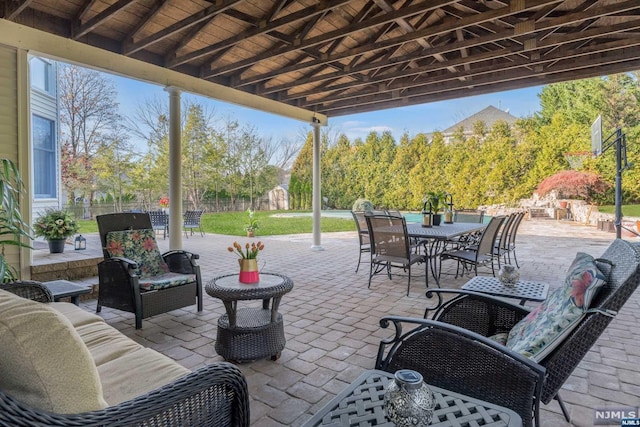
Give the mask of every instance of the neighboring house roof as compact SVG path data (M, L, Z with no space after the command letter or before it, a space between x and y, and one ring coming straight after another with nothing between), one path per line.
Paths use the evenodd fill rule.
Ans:
M504 121L511 125L515 124L518 118L493 106L489 106L484 109L468 117L441 132L445 135L454 133L462 127L465 133L473 133L473 126L476 122L481 121L485 123L488 130L498 121Z

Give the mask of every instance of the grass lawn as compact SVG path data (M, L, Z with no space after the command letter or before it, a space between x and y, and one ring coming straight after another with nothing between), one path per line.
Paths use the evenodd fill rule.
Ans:
M622 212L623 216L634 217L640 217L640 205L622 205ZM598 207L599 211L605 213L615 214L615 205L605 205Z
M293 211L256 211L254 217L258 222L257 236L309 233L312 233L312 216L289 217L275 217L276 213L293 213ZM247 236L244 228L248 221L248 213L244 212L237 212L207 213L203 215L202 223L204 232L236 236ZM345 231L355 231L356 229L353 219L331 218L321 217L321 232ZM98 232L96 220L79 220L80 232L85 233Z

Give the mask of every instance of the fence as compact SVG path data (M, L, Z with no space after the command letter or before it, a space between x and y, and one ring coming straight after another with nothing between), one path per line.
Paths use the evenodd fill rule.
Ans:
M103 214L114 213L118 211L116 204L107 202L105 203L96 203L92 206L85 204L68 204L63 206L64 209L74 214L75 218L84 219L90 219ZM215 200L206 200L196 208L205 210L205 212L222 212L245 211L251 206L249 199L236 199L235 202L230 199L220 199L216 202ZM158 204L150 207L144 207L137 201L122 203L122 207L121 211L139 211L156 210L161 208ZM254 205L256 210L269 210L269 200L260 199L254 199ZM183 201L183 210L194 210L195 206L188 201Z

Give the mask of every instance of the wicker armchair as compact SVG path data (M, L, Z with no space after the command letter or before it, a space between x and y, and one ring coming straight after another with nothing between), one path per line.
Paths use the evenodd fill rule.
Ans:
M607 282L592 302L589 312L555 349L537 363L486 337L509 331L515 324L529 313L529 309L489 296L467 291L447 289L432 289L427 292L427 298L437 297L438 304L426 310L424 320L399 317L385 317L379 322L384 329L393 324L395 328L394 336L381 342L375 367L391 372L401 369L413 369L419 371L428 383L510 408L520 414L525 426L540 425L539 412L540 402L547 404L553 399L557 399L568 422L569 417L558 391L640 283L640 247L619 239L614 241L599 260L598 266L607 277ZM402 324L408 324L412 329L404 333ZM433 320L425 319L433 310Z
M112 231L135 230L149 230L153 228L148 213L116 213L97 216L98 226L105 260L98 265L99 279L99 292L96 312L100 312L102 306L135 313L135 328L139 330L142 326L142 319L191 305L196 304L199 312L203 310L202 289L202 282L200 268L196 262L199 256L182 250L173 250L161 255L171 273L176 273L195 276L195 280L180 285L147 291L140 288L140 278L135 272L138 267L137 261L121 257L111 257L107 249L107 234Z
M64 427L69 426L106 427L115 426L220 426L249 426L249 401L247 383L241 371L230 363L219 362L197 370L147 394L106 409L77 414L54 414L31 407L14 399L0 390L0 425L16 427L48 426ZM0 285L0 289L40 302L49 302L53 301L49 290L37 282L23 281Z

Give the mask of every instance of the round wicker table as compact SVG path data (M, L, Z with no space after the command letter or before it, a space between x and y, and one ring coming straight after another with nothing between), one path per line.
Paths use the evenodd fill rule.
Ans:
M282 315L278 311L281 298L293 288L293 282L286 276L274 273L260 273L260 282L253 284L240 283L238 274L227 275L214 278L205 288L206 293L221 300L225 304L226 314L218 319L217 337L215 345L215 351L227 361L247 362L269 357L273 360L277 360L285 346L285 339ZM238 309L237 304L239 300L263 300L262 308L242 308Z

